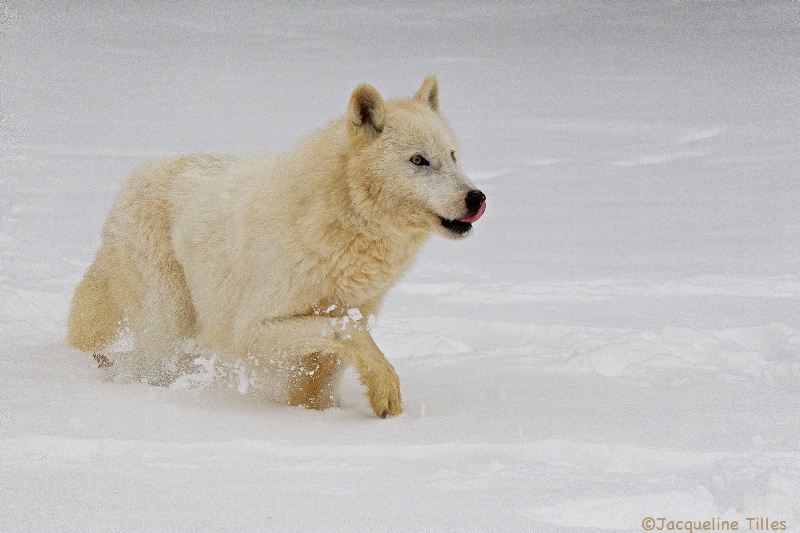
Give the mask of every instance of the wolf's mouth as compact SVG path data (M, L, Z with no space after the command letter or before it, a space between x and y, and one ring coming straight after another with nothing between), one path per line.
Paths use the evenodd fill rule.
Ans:
M458 220L452 220L441 217L440 218L442 226L451 231L459 235L463 235L469 231L472 227L471 223Z
M469 231L472 227L472 223L476 222L484 214L486 207L486 203L483 199L475 213L469 216L458 219L451 220L443 217L439 217L441 221L442 226L459 235L463 235Z

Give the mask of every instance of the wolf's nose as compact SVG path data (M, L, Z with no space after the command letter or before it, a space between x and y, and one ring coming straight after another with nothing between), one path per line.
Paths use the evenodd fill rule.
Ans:
M471 213L476 213L480 208L483 203L486 199L486 197L482 191L478 190L473 190L466 194L466 200L465 198L467 210Z

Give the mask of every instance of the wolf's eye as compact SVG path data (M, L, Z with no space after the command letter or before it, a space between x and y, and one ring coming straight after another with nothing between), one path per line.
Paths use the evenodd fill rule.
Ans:
M418 154L414 154L410 159L410 162L415 165L418 166L428 166L430 165L429 161L422 156Z
M456 156L455 151L452 151L451 149L450 155L453 162L456 162Z

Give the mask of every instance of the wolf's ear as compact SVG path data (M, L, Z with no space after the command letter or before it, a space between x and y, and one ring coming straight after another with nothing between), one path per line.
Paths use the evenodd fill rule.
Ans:
M439 112L439 90L437 78L434 74L425 78L421 87L414 96L414 100L418 101L430 107L434 112Z
M372 137L377 137L383 131L385 118L385 108L383 99L376 89L370 85L364 84L357 86L352 95L349 103L348 110L349 117L351 122L357 131L361 131Z

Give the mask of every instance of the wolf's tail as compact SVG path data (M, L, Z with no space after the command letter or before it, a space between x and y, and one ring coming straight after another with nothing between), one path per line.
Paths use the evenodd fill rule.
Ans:
M68 323L67 339L71 345L83 351L96 353L105 348L114 341L122 316L111 294L109 277L106 271L102 247L92 264L75 290L72 300Z

